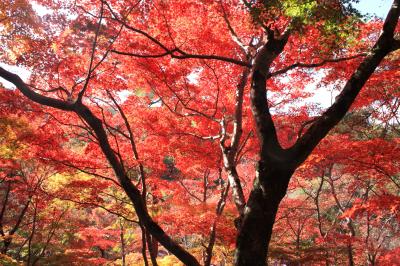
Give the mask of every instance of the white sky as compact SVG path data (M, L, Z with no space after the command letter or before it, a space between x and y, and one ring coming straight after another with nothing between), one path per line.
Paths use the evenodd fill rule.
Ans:
M361 0L360 2L354 5L362 14L364 14L368 13L368 14L377 16L381 18L385 17L393 1L389 0Z

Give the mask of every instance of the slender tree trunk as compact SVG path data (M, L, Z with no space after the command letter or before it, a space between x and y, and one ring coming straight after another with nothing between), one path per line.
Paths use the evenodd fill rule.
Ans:
M341 213L345 212L345 210L346 206L343 206L340 202L335 189L334 181L332 177L332 173L333 165L332 165L329 170L327 174L328 180L328 182L331 188L332 195L337 206L341 212ZM354 263L353 250L351 242L349 241L347 245L348 263L349 266L354 266L355 264ZM357 235L356 234L353 223L351 218L348 218L347 225L347 226L349 230L349 236L353 238Z
M120 234L121 248L121 252L122 266L125 266L126 264L125 260L126 256L125 247L124 228L122 221L123 220L118 221L120 222Z
M204 261L204 266L210 266L213 254L213 249L215 244L216 238L216 231L219 217L220 217L224 209L230 186L229 182L221 192L221 195L219 200L217 204L216 213L216 217L211 228L210 233L210 237L208 246L206 247ZM220 173L221 175L221 170Z
M244 92L250 72L250 68L244 68L235 92L235 110L232 135L230 140L231 144L227 147L225 143L226 133L226 125L224 122L221 124L222 128L221 128L223 137L221 138L220 143L222 154L224 169L228 176L228 180L232 191L233 200L239 213L239 217L235 221L236 228L240 227L246 201L240 179L236 169L237 164L236 160L239 155L241 149L240 146L241 137L243 132L242 126L243 112L243 102ZM249 60L251 55L247 54L247 60Z
M158 254L158 246L159 248L158 242L156 238L152 237L151 240L152 251L155 255L155 258L157 258Z
M240 179L235 167L231 166L224 168L228 175L228 180L232 189L232 197L240 216L244 215L243 214L246 203Z
M158 264L156 259L157 257L157 253L154 248L154 243L155 239L152 237L148 231L146 231L146 239L149 253L152 265L155 266L159 265ZM157 245L157 242L156 243Z
M30 266L34 255L32 251L32 246L33 238L36 232L37 213L37 202L35 202L34 207L34 212L33 217L31 234L30 234L28 243L27 266Z
M348 255L348 262L349 266L354 266L355 264L354 265L353 251L351 243L349 243L347 247Z
M11 188L11 182L8 182L7 188L6 190L4 199L2 207L0 213L0 235L2 236L3 242L3 247L0 252L3 254L6 254L9 246L11 243L11 239L6 236L4 231L3 228L3 219L8 201Z
M147 266L149 265L146 252L147 246L146 238L146 234L145 230L146 230L142 223L139 223L141 230L141 239L142 243L141 247L141 251L143 259L144 265Z
M348 244L347 250L348 248L348 254L349 266L353 266L355 265L354 261L353 250L352 244L350 241ZM347 224L348 229L349 227L350 235L353 239L356 235L353 223L351 219L350 218Z

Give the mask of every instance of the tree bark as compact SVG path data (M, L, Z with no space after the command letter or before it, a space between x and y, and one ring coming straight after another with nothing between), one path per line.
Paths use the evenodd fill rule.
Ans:
M237 162L236 161L240 151L240 142L243 131L242 119L243 117L243 102L244 92L250 72L250 68L245 68L242 73L235 91L235 109L233 126L233 130L231 138L231 142L229 146L225 146L226 131L225 124L222 122L222 130L223 132L220 144L222 154L224 169L228 176L228 180L232 189L232 198L239 213L239 217L235 221L236 228L240 226L241 221L246 203L246 201L240 179L236 169ZM251 55L247 53L247 61L249 61Z
M286 169L284 164L280 164L273 166L260 160L257 171L253 189L250 194L249 199L246 206L242 223L237 240L237 245L235 255L235 265L242 265L240 266L250 265L257 266L266 265L268 247L271 237L276 214L280 203L285 195L289 181L293 171Z

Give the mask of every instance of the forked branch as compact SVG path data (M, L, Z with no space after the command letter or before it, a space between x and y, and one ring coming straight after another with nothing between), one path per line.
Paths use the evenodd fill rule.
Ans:
M289 151L293 153L293 159L297 165L302 163L312 151L315 147L328 133L344 116L369 78L387 54L393 51L397 47L397 42L394 38L394 32L398 22L400 11L400 7L399 6L400 0L394 0L391 8L384 23L382 33L368 55L354 72L346 83L341 93L337 96L335 101L332 106L325 111L309 128L306 132Z

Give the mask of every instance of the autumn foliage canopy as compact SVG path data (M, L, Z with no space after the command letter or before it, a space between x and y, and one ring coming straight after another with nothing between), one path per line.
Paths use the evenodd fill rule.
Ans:
M267 265L396 265L400 260L400 77L399 0L395 0L384 19L360 15L349 0L254 1L224 0L169 1L161 0L36 0L5 0L0 8L0 265Z

